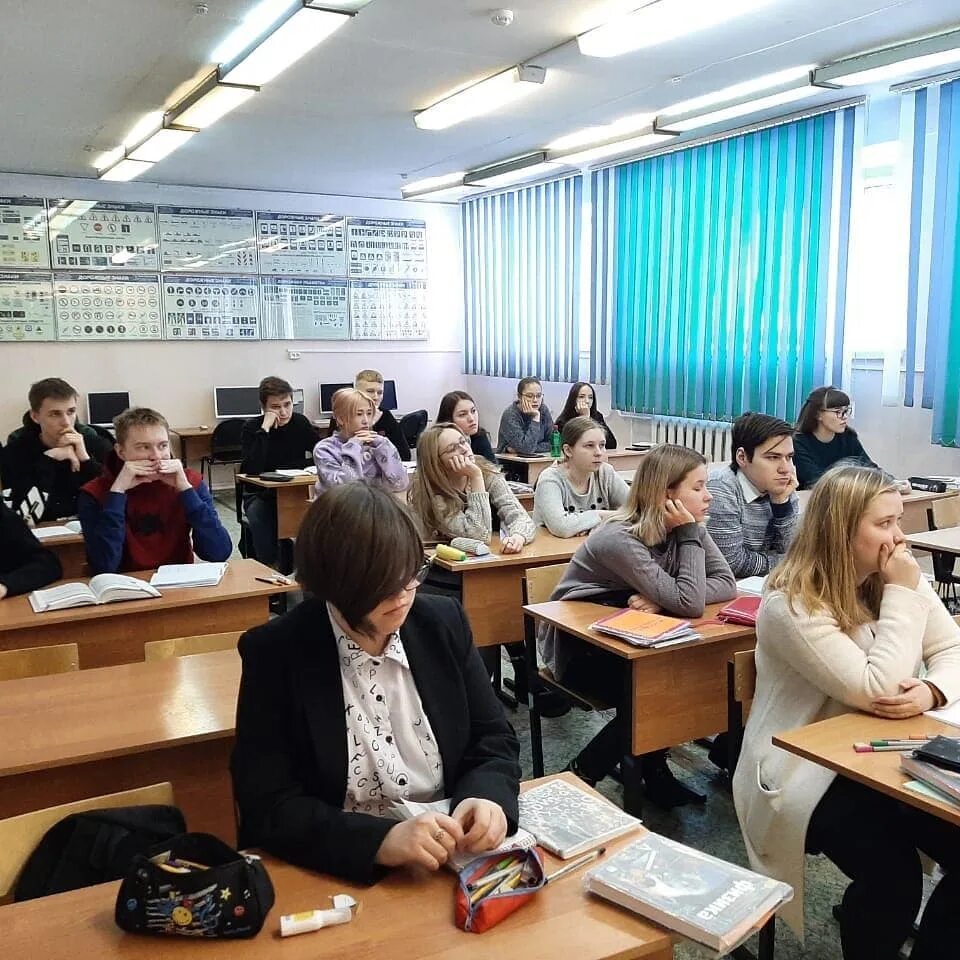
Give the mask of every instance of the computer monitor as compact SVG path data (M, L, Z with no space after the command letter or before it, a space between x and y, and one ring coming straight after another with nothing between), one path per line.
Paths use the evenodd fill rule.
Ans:
M214 388L214 399L215 415L216 419L239 418L247 418L259 416L261 412L258 386L225 386Z
M112 391L110 392L87 393L87 423L98 426L112 428L114 418L122 412L131 406L129 391Z
M319 384L320 402L320 416L329 416L332 412L332 397L337 390L354 386L353 382L341 383L320 383ZM394 380L384 380L384 394L380 406L384 410L397 410L396 384Z

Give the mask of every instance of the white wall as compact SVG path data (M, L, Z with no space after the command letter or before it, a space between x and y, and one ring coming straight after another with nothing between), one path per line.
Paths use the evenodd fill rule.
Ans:
M397 381L398 402L402 412L425 407L433 417L441 394L462 384L461 364L463 303L458 209L454 206L350 197L182 187L0 174L0 195L58 197L302 212L318 212L370 217L420 219L427 223L429 340L421 342L364 342L262 341L250 343L185 343L165 342L0 344L0 436L5 437L21 420L30 383L47 376L61 376L82 392L129 389L133 402L158 408L174 426L213 425L213 385L255 385L264 375L280 375L305 391L306 414L318 416L318 382L348 381L362 367L375 367ZM287 360L287 349L302 351L302 360Z

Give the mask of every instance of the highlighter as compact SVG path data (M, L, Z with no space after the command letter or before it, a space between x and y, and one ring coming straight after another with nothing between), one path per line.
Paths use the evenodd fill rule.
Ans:
M439 544L436 548L436 556L441 559L452 561L464 561L468 558L465 552L454 548L445 544Z

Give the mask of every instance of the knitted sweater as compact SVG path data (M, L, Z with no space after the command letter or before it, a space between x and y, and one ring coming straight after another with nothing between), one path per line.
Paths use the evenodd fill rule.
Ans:
M540 404L540 420L535 420L529 415L521 412L518 402L514 401L504 411L500 420L497 452L502 453L511 450L517 454L528 455L550 452L551 438L554 428L552 417L546 404Z
M571 484L566 469L561 465L552 466L543 471L538 478L535 492L533 519L539 526L544 526L555 536L565 538L588 532L599 524L602 518L600 511L617 509L627 500L628 486L609 463L603 463L597 472L590 475L588 488L585 493L578 493Z
M464 496L463 510L446 515L442 529L434 531L423 531L427 539L466 537L489 543L493 530L493 511L498 515L500 536L522 536L525 543L531 542L536 534L536 526L530 516L520 503L501 474L485 474L486 491L479 493L468 492ZM434 507L437 513L442 514L443 498L435 498Z
M395 447L386 437L378 436L372 443L362 444L354 439L345 440L337 433L319 442L314 447L313 456L317 469L316 493L320 494L330 487L357 480L381 485L391 492L401 492L407 489L409 482L408 473Z

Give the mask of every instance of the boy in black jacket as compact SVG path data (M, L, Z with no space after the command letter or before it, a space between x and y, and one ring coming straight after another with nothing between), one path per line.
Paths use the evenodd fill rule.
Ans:
M60 561L53 552L43 547L22 519L12 510L0 502L0 599L25 593L41 588L59 579L62 573Z

